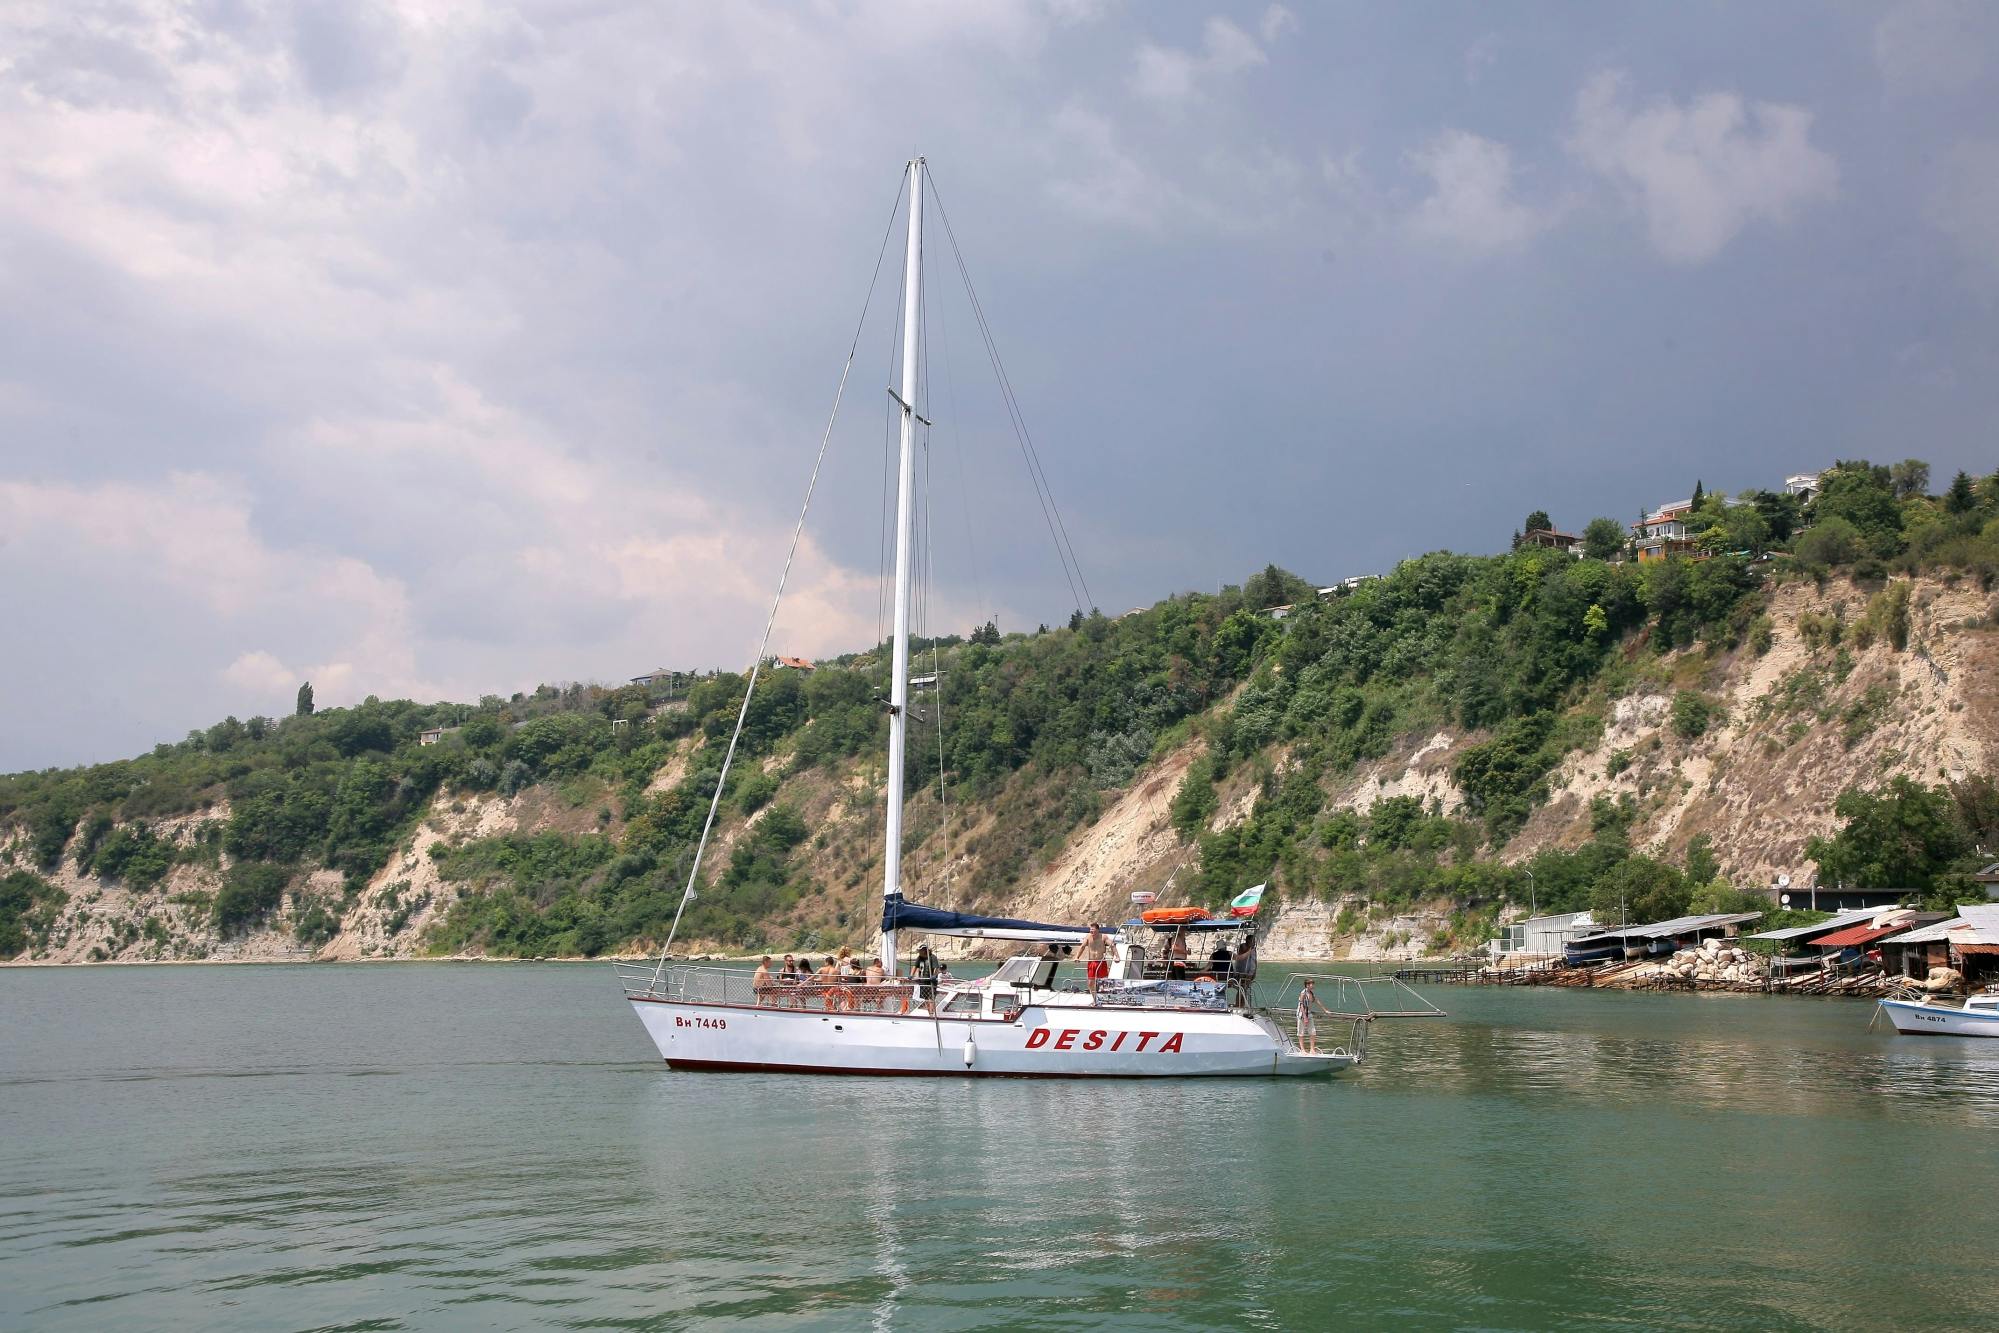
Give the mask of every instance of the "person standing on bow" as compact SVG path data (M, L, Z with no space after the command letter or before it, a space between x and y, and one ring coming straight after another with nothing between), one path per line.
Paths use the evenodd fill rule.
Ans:
M1313 980L1307 977L1303 982L1297 1003L1296 1018L1297 1037L1301 1053L1317 1055L1315 1017L1312 1012L1313 1008L1330 1017L1334 1014L1317 999Z

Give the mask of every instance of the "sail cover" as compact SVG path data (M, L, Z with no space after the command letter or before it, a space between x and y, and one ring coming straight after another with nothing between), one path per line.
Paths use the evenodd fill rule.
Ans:
M882 924L883 931L907 930L933 934L1020 939L1079 938L1087 934L1090 927L1053 924L940 909L911 903L899 894L885 897Z

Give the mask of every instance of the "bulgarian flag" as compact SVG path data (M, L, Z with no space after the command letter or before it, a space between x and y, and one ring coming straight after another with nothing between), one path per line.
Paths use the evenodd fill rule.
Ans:
M1229 913L1230 917L1245 918L1254 916L1258 909L1267 884L1259 884L1237 895L1230 904Z

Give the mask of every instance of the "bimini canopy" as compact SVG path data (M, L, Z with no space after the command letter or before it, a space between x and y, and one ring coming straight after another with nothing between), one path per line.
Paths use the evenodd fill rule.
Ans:
M902 930L950 936L1077 943L1087 935L1089 927L1053 924L946 910L910 903L900 894L885 897L882 924L883 931Z

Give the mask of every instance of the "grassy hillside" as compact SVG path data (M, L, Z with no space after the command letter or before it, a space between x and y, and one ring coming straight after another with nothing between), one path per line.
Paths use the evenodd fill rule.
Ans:
M947 688L919 696L910 745L912 893L997 907L1117 797L1173 755L1185 763L1170 809L1185 850L1179 886L1211 904L1266 877L1282 897L1448 898L1477 913L1533 892L1542 907L1621 903L1636 916L1735 901L1715 848L1694 842L1668 862L1632 852L1636 800L1607 790L1590 801L1587 844L1537 847L1523 866L1503 854L1539 807L1565 757L1598 748L1617 699L1639 692L1670 698L1670 731L1689 745L1725 722L1707 676L1717 662L1769 649L1773 589L1854 575L1862 600L1810 627L1830 673L1853 646L1908 647L1912 572L1988 593L1999 570L1999 484L1959 481L1940 498L1914 493L1888 469L1841 464L1814 505L1708 502L1695 516L1711 558L1620 564L1531 547L1492 557L1429 554L1329 601L1274 567L1217 596L1184 595L1123 617L1079 616L1066 628L927 644ZM378 938L437 951L583 955L658 940L673 913L742 696L742 678L718 674L672 700L644 688L571 686L471 704L382 703L221 724L131 761L0 778L0 955L49 947L71 894L121 891L139 905L99 947L106 955L175 930L213 940L278 929L313 947L368 919ZM878 653L760 682L685 939L742 947L862 933L869 917L868 871L878 871L884 672ZM1910 783L1877 809L1858 793L1838 814L1870 828L1927 821L1899 862L1868 861L1857 840L1822 848L1848 878L1874 874L1947 896L1982 839L1999 846L1988 786L1963 780L1941 789ZM1445 728L1465 738L1450 750L1450 801L1400 793L1357 808L1333 798L1350 774ZM1821 723L1860 728L1866 708L1854 714Z

